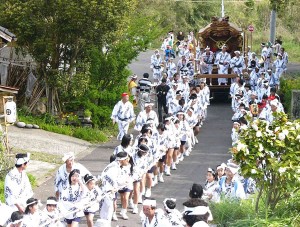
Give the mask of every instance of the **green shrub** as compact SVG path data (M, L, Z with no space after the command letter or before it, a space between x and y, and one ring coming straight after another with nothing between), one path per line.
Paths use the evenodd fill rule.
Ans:
M0 180L0 200L1 202L5 202L4 191L4 179L2 180Z
M214 220L213 222L219 226L233 226L230 224L234 223L237 220L250 219L255 218L256 214L255 215L254 202L251 200L240 200L242 201L237 200L223 199L221 202L217 203L211 203L210 206L211 211L213 215Z
M18 113L19 122L20 120L26 123L30 123L39 125L41 129L52 132L69 136L71 136L88 141L93 143L106 142L111 135L116 135L117 130L117 126L112 126L110 118L111 112L111 108L107 106L100 107L96 105L89 103L90 108L93 113L93 122L97 122L103 126L100 130L97 126L95 128L81 127L76 127L68 125L64 125L58 122L54 117L47 114L40 116L35 116L31 114L26 113L21 109Z
M91 142L105 142L109 139L108 138L102 131L96 129L88 128L75 128L73 134L74 137L78 138Z
M280 92L279 90L280 95L282 98L282 102L288 115L291 115L291 106L292 94L292 90L300 90L300 79L299 74L292 74L281 77L280 82Z

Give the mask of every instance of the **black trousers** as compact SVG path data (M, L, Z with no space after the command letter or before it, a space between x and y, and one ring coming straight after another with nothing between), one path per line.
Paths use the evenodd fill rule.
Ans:
M166 103L167 102L159 101L158 99L158 108L159 122L162 122L163 120L163 115L162 111L164 111L165 114L168 114L168 109Z

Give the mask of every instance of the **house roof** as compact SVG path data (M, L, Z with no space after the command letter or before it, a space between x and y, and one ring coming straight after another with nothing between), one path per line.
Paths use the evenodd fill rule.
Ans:
M7 41L7 42L16 41L17 39L16 35L12 33L7 29L1 26L0 27L0 37Z

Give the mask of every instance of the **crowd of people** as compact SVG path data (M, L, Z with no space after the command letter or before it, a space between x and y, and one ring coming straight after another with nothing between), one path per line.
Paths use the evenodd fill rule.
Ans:
M133 75L128 85L130 92L121 94L121 99L113 109L111 117L113 124L118 123L119 133L117 138L121 142L112 153L109 163L97 177L93 176L86 167L75 161L74 152L65 153L62 159L64 163L57 171L54 184L55 196L49 195L44 211L39 209L40 201L34 198L30 183L25 171L30 159L29 154L16 154L15 168L7 174L5 181L5 193L6 205L1 204L0 226L46 226L50 227L66 225L70 227L78 226L82 218L86 218L87 226L111 226L111 222L120 219L128 220L128 210L140 216L144 227L158 226L207 226L213 219L209 206L209 202L219 202L222 198L245 199L256 190L254 181L250 178L245 179L239 173L239 167L233 159L207 170L206 181L203 187L199 184L193 184L189 193L190 199L183 204L185 211L179 212L176 208L176 198L166 198L163 203L164 209L158 209L156 200L152 198L152 188L164 182L164 178L172 175L172 171L176 170L179 162L183 162L191 153L198 141L197 137L207 116L207 109L210 104L210 93L209 86L213 81L196 76L200 74L212 74L213 66L217 64L218 74L227 74L229 67L237 77L231 79L230 92L233 113L232 144L237 144L241 130L246 130L248 123L245 116L262 119L272 123L274 111L283 111L277 91L280 77L285 70L288 59L287 54L277 41L276 46L269 43L263 45L261 56L264 62L259 61L254 52L247 53L246 62L240 51L234 51L234 57L226 51L227 47L223 46L219 52L214 54L209 47L202 49L198 47L192 32L186 38L179 32L176 43L171 31L162 44L163 58L157 49L149 61L153 78L152 82L148 73L143 73L143 78L137 81L137 75ZM276 60L272 63L270 55L274 49L278 50ZM128 133L130 123L134 123L135 137ZM157 112L152 108L156 105L150 97L153 92L157 99ZM218 85L229 83L226 78L218 78ZM139 112L136 117L134 109L134 104L139 104ZM100 219L94 224L94 215L99 212ZM117 201L121 202L121 208L117 216ZM180 57L178 63L173 63L176 56ZM142 204L142 212L138 208L138 204ZM131 95L133 99L133 104L129 101ZM271 69L275 66L275 72ZM246 71L250 73L248 77Z

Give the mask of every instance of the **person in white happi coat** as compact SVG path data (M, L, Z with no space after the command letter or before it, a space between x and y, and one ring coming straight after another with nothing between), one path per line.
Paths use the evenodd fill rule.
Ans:
M289 59L288 54L285 50L286 49L282 47L281 49L280 47L280 52L278 53L281 53L282 57L282 59L284 60L286 67L288 63L289 62L288 57ZM287 69L287 66L284 70L285 73Z
M242 69L243 71L246 67L245 66L244 58L245 57L241 56L240 51L234 51L235 55L230 61L230 66L232 69L233 73L238 74L240 76L242 73Z
M113 123L118 123L119 133L117 137L118 140L121 140L125 134L127 134L129 128L129 124L133 121L134 121L135 117L133 106L131 102L129 100L129 96L127 93L123 93L122 95L122 99L115 105L111 116Z
M257 57L255 52L252 52L250 58L248 60L248 69L252 72L257 66L258 68L258 64L259 60Z
M142 227L170 227L172 226L169 222L167 218L165 217L164 212L160 209L156 209L156 200L152 199L146 199L143 203L143 214L145 215L142 215Z
M231 56L230 55L227 51L226 53L227 47L228 46L224 45L222 47L222 51L218 53L215 60L215 64L217 65L218 69L218 74L228 74L228 69L230 65ZM221 83L225 83L226 86L227 82L227 78L218 78L218 84L221 85Z
M240 123L236 120L233 122L232 133L231 131L232 146L234 146L237 142L239 138Z
M15 209L14 209L11 207L5 204L0 201L0 227L5 226L6 223L7 225L7 223L11 218L12 212L13 214ZM17 212L19 212L18 210Z
M174 226L177 227L184 227L185 222L182 220L182 216L181 211L180 213L178 209L176 209L176 199L172 198L166 198L163 202L165 213L166 218L168 219L172 227Z
M186 223L186 227L209 227L209 225L207 223L209 218L210 212L209 207L207 206L199 205L201 206L192 207L188 207L190 208L186 209L183 215L183 219Z
M275 77L280 79L280 78L284 71L286 67L286 63L284 59L282 58L282 54L280 53L278 53L277 58L274 62L273 64L275 68Z
M205 185L204 184L203 197L204 201L208 202L210 201L217 202L219 197L218 196L218 187L219 187L217 179L217 174L214 169L210 168L208 168L207 173Z
M262 101L264 95L266 95L268 97L270 94L270 89L271 89L269 85L269 81L267 80L263 80L261 84L262 84L261 87L260 86L257 92L258 97L258 101L261 102L261 99Z
M116 160L107 165L102 172L100 178L102 182L101 189L104 193L108 194L110 195L106 196L101 200L100 205L100 218L106 220L111 221L114 211L114 205L115 193L120 189L125 187L130 184L132 184L132 180L130 183L129 179L124 178L122 174L122 168L128 165L129 165L129 157L127 153L125 152L121 152L116 155Z
M137 147L136 151L132 157L133 165L133 188L134 192L133 199L132 204L133 202L133 209L132 213L137 215L138 211L138 204L140 198L142 202L142 198L140 190L140 183L143 177L146 173L148 169L147 168L147 153L149 152L149 148L146 144L149 140L145 137L141 137L139 140L139 144Z
M271 125L274 120L275 120L275 115L274 117L273 113L278 112L284 112L283 109L284 108L280 108L280 104L282 104L277 100L279 99L275 99L271 101L270 102L270 108L271 109L267 110L266 115L266 119Z
M60 220L62 216L61 210L57 201L56 197L49 196L51 197L48 197L46 202L46 206L43 211L47 218L45 223L44 226L45 227L63 227L65 226Z
M133 146L132 148L133 139L133 135L131 134L127 134L125 135L124 135L122 139L121 144L116 147L113 153L114 157L115 156L120 152L124 151L127 152L132 158L133 153L135 152Z
M26 201L27 205L25 211L24 217L23 219L23 223L22 227L39 227L44 225L47 219L47 218L46 214L41 211L40 211L38 207L41 205L39 201L36 199L34 198L30 198Z
M235 82L231 84L230 89L230 90L229 94L232 100L231 105L233 111L235 112L235 108L236 94L240 93L239 92L239 90L244 90L243 85L244 87L243 82L245 82L238 77L236 77Z
M64 214L65 222L66 222L68 227L71 227L78 226L79 223L84 215L83 210L84 206L83 200L85 195L84 192L85 189L83 183L81 179L82 178L81 173L79 169L73 169L70 173L68 179L69 184L67 188L62 190L60 193L60 197L59 201L62 205L62 213Z
M155 53L151 55L150 63L151 62L152 63L155 59L156 57L157 59L157 54L159 54L159 50L157 49L153 52Z
M255 69L251 71L250 76L250 81L249 81L251 88L251 90L256 91L257 91L257 82L259 77L260 79L260 76L259 67L255 67Z
M183 80L180 87L181 87L180 90L182 90L182 96L187 104L190 92L190 89L188 76L183 76L182 78Z
M153 110L152 109L154 105L153 103L147 102L145 104L145 110L141 111L137 117L136 119L136 123L134 129L138 131L141 131L143 125L146 124L148 119L152 119L155 127L157 127L159 122L158 119L156 112Z
M205 49L205 51L201 56L200 64L201 68L200 72L203 74L212 74L213 66L214 54L211 50L210 52L210 48L207 46ZM210 85L212 85L212 78L210 78Z
M181 90L177 90L176 93L175 99L174 97L172 100L170 100L168 112L170 115L174 115L175 114L179 111L180 107L179 101L182 99L182 92Z
M25 154L24 153L20 153L15 156L15 167L11 170L9 172L6 176L5 179L4 190L5 200L6 204L16 211L18 210L22 213L24 213L26 205L26 201L33 196L33 193L31 185L28 177L26 171L27 166L30 158L30 154L29 153Z
M62 159L62 160L64 163L64 164L60 166L56 173L55 182L55 188L56 198L59 199L59 196L62 191L63 190L67 189L67 188L69 185L69 180L68 180L70 172L74 169L76 169L80 170L82 176L84 176L86 174L90 174L90 173L84 166L79 163L75 162L75 157L74 152L67 152L69 153L65 153Z
M162 73L163 69L162 64L162 59L159 53L157 53L156 56L156 58L151 59L151 63L150 67L153 73L153 78L155 83L156 83L160 80L161 80Z
M272 54L270 49L272 48L269 48L269 42L268 44L262 43L261 46L262 48L261 57L264 63L264 67L265 71L270 68L271 58L271 54Z
M175 59L172 57L171 57L166 64L166 68L168 77L168 79L172 78L173 76L177 71L177 67L173 60Z
M195 62L195 68L196 72L200 73L198 72L200 72L200 63L202 54L203 54L199 45L196 46Z
M24 217L22 213L18 211L14 211L11 215L10 218L10 222L5 226L10 227L22 227L23 225L23 217Z
M272 87L276 88L276 91L279 87L280 79L281 78L277 77L279 75L274 73L273 74L272 69L268 69L267 72L268 74L270 79L269 80L269 84L272 89Z
M245 199L246 197L243 185L240 180L238 174L239 166L231 162L227 164L225 172L226 175L222 177L221 178L219 182L219 192L220 196L222 194L226 197L232 199Z
M84 193L85 193L83 197L84 203L86 208L84 210L84 215L86 216L87 224L88 227L92 227L94 226L93 219L95 214L99 209L99 203L101 199L105 196L104 194L96 184L96 180L92 175L88 174L87 173L84 177L84 181L85 187Z

